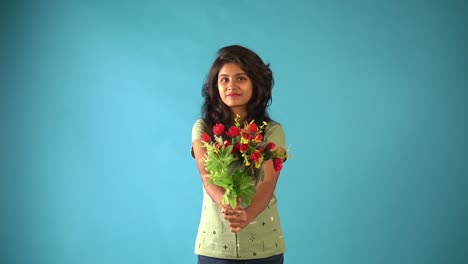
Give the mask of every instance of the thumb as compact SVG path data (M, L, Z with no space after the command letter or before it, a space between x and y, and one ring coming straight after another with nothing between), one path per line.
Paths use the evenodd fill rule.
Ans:
M237 204L236 209L243 209L241 206L242 200L241 196L240 198L239 196L237 199Z

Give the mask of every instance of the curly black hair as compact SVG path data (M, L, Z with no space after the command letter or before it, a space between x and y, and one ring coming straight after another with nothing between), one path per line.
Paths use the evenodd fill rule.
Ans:
M261 58L253 51L245 47L238 45L232 45L221 48L217 53L217 57L212 65L202 88L202 95L205 100L202 106L202 117L205 123L208 127L212 127L217 123L222 123L227 126L232 125L234 118L228 106L224 104L220 97L218 89L218 74L223 65L229 63L235 63L243 70L252 81L253 87L252 97L248 104L247 108L248 116L246 121L251 122L253 119L255 123L260 124L264 121L270 121L268 109L272 102L272 89L274 84L274 80L272 72L270 68L270 64L265 64Z

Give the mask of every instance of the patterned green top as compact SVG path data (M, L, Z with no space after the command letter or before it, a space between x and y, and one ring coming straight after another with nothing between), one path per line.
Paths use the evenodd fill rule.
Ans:
M253 259L264 258L280 254L285 252L285 245L278 212L276 195L274 194L267 207L246 227L238 233L238 258L236 255L235 234L230 231L229 222L223 218L217 203L213 201L203 187L203 203L201 217L195 247L195 254L218 258L229 259ZM274 121L270 121L265 129L265 140L274 142L277 146L285 149L285 136L282 127ZM209 131L203 120L199 119L194 125L192 131L192 142L197 139L200 139L201 134Z

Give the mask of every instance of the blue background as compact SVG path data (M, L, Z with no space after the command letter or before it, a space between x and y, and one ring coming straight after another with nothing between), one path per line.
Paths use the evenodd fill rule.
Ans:
M202 186L193 160L189 155L192 125L200 115L201 86L218 49L224 45L242 44L256 51L266 62L270 62L276 79L270 115L283 124L292 156L285 165L277 190L280 211L287 244L286 263L393 263L468 263L468 203L466 192L468 186L467 49L467 4L463 1L139 1L90 1L7 1L1 8L1 74L0 111L1 128L0 207L1 263L69 264L136 263L195 263L194 242L201 210Z

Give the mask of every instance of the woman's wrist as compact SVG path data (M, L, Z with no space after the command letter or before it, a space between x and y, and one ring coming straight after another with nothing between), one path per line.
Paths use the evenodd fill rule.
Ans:
M245 208L244 210L246 215L246 219L249 225L254 219L255 219L257 215L255 213L252 209L253 209L253 208L249 206L250 207Z

